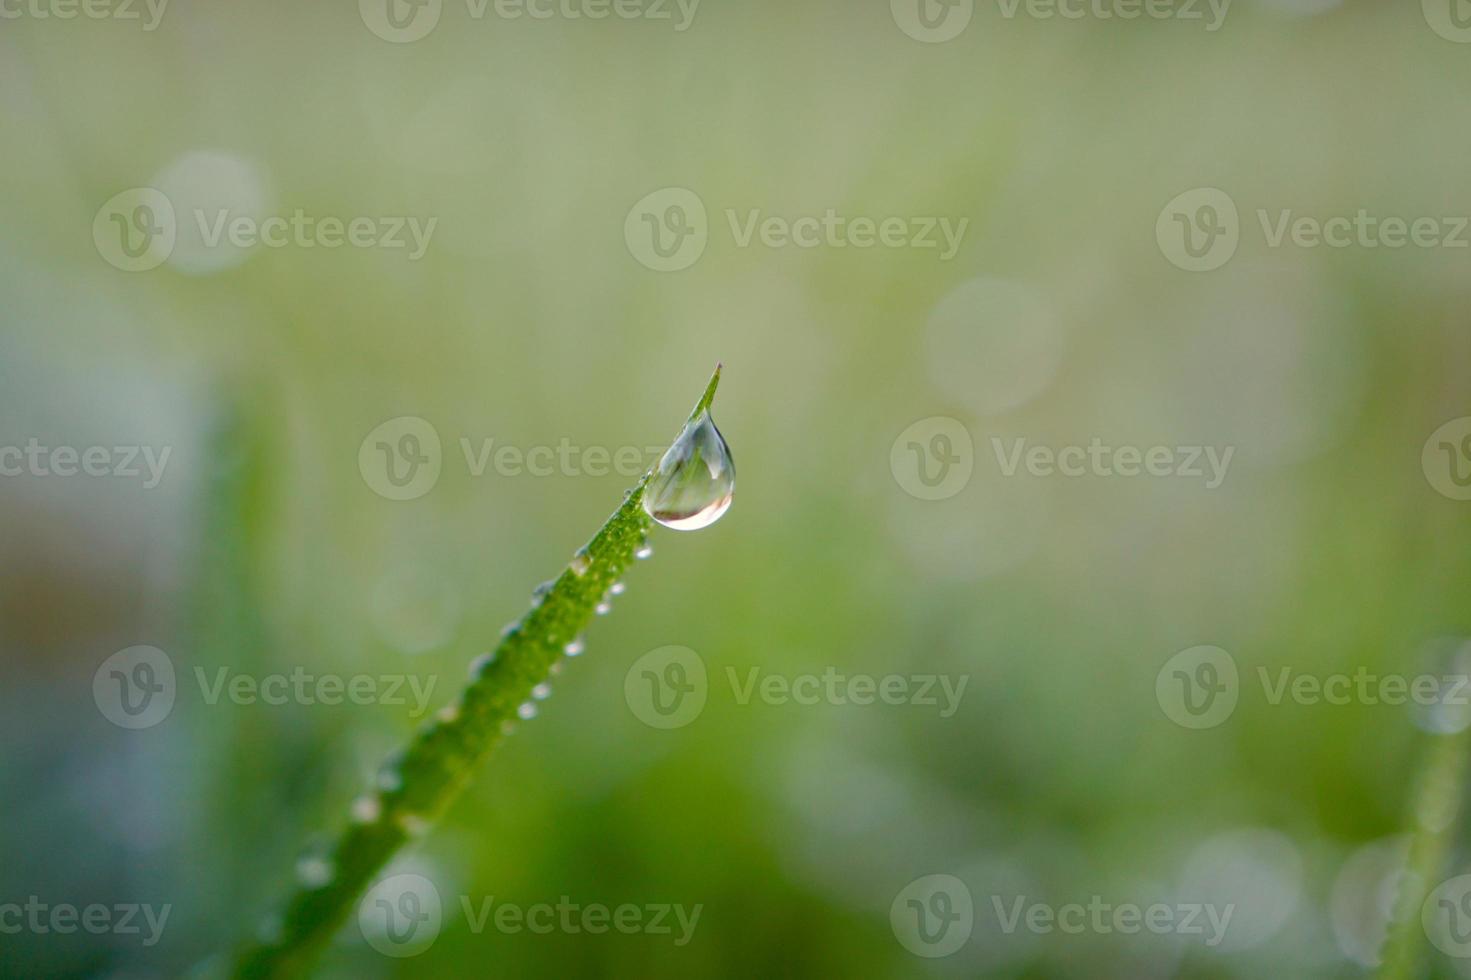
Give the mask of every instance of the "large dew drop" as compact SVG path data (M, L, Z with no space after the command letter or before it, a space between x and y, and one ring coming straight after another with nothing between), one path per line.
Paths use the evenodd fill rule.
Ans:
M729 449L707 410L688 424L660 460L642 498L645 511L662 525L679 530L698 530L713 524L728 510L733 498L735 469Z

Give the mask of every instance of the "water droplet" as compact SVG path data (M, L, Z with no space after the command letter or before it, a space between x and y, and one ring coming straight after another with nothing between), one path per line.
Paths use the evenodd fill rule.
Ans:
M376 795L365 794L354 799L350 811L352 820L357 823L366 824L376 822L381 815L382 809L381 802Z
M559 660L552 663L548 669L550 676L557 676L561 674L564 667L564 662Z
M585 649L585 640L581 637L576 638L564 646L564 653L569 657L575 657L581 655Z
M303 887L314 889L323 887L332 880L334 873L334 868L331 861L323 857L315 855L311 855L300 858L296 865L296 874L298 880Z
M713 524L726 512L732 501L735 477L734 465L728 447L707 410L686 426L658 463L642 498L645 511L662 525L679 530L697 530Z
M646 540L634 552L635 558L642 560L650 558L653 554L653 548Z
M507 624L500 630L500 637L506 637L518 632L520 628L520 623L518 619Z
M533 702L527 701L518 706L517 711L517 716L524 720L530 720L536 717L537 711L537 707Z
M574 555L570 567L574 574L580 577L585 574L590 565L590 558L586 549L579 549Z
M489 666L495 662L496 656L495 652L491 651L478 656L471 664L469 670L469 675L471 680L478 680Z
M274 945L283 938L283 921L279 915L272 914L263 919L257 930L257 937L263 944Z
M541 583L534 588L530 601L530 603L533 608L540 606L546 595L550 593L555 583L549 580Z
M450 702L444 706L437 712L436 717L441 723L448 724L457 721L461 713L461 708L459 702Z
M534 699L539 700L544 700L550 696L552 691L550 684L543 682L533 687L531 694Z
M611 611L612 607L611 603L605 599L599 602L594 608L595 615L606 615Z
M423 817L409 812L398 815L397 822L398 826L410 837L421 837L429 830L429 820Z
M626 592L626 584L621 581L615 581L608 590L610 595L615 596L620 595Z
M395 768L385 768L378 773L376 782L379 788L386 792L395 792L403 786L403 780L401 775Z

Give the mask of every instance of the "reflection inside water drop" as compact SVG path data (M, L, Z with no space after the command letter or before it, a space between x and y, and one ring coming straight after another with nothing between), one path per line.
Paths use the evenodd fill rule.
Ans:
M707 409L686 426L658 463L642 498L645 511L662 525L679 530L697 530L713 524L726 512L732 502L735 476L733 461L726 443Z

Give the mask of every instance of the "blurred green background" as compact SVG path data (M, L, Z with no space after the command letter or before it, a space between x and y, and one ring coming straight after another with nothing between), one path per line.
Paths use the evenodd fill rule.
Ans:
M321 976L1356 977L1376 966L1422 765L1438 742L1405 706L1269 702L1256 672L1422 674L1471 626L1471 505L1437 491L1421 450L1440 425L1471 412L1467 248L1272 245L1258 215L1471 215L1471 49L1414 4L1236 1L1217 30L1190 18L1047 18L983 2L950 40L922 41L902 2L701 3L688 24L644 16L511 18L446 0L422 39L384 39L373 5L171 3L157 20L38 17L30 1L0 23L0 445L170 447L162 480L27 473L0 478L0 827L0 902L170 904L162 939L27 931L0 936L0 974L19 976L175 977L268 925L302 849L336 827L380 760L421 722L405 705L207 704L194 671L436 677L431 711L619 502L626 475L472 473L461 446L667 445L718 360L726 366L715 414L739 468L734 508L702 533L663 531L540 712L491 759L439 827L389 871L425 874L446 900L443 930L417 957L381 956L351 921L322 961ZM1043 903L1231 902L1237 918L1219 948L1181 935L1004 931L992 905L1022 895ZM693 937L472 931L457 898L703 906ZM1226 479L1005 474L1001 444L1234 447ZM739 703L725 677L773 672L967 677L954 715L921 705ZM435 220L426 249L209 245L194 214ZM967 220L960 248L742 245L747 218L824 216ZM671 643L697 650L710 672L708 705L690 725L659 731L629 710L624 674L646 652ZM179 674L173 712L142 731L110 724L93 697L93 672L114 652L140 644L165 650ZM1200 644L1223 647L1240 669L1240 701L1228 720L1198 731L1175 723L1155 693L1169 658ZM974 934L951 956L929 959L907 950L890 910L912 880L955 875L975 900ZM387 500L358 465L365 436L401 415L425 419L441 439L439 480L415 500ZM1239 211L1235 255L1207 273L1181 269L1157 224L1170 201L1193 188L1221 188ZM934 416L965 427L973 475L945 500L915 497L896 438ZM173 250L135 273L109 244L110 200L131 188L155 188L176 211ZM662 272L637 243L646 195L684 187L703 205L703 254ZM1471 976L1421 936L1415 975ZM1435 881L1468 870L1456 826Z

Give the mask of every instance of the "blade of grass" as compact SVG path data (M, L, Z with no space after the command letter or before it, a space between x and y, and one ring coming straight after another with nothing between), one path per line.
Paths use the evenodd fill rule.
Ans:
M235 976L242 978L295 976L307 967L346 917L374 874L410 839L423 833L457 796L479 763L514 725L521 705L586 626L606 592L634 560L653 523L642 508L641 497L651 474L646 473L622 504L565 569L535 607L507 629L494 651L476 663L470 682L455 702L422 728L380 771L377 788L354 804L353 820L328 854L332 876L319 886L299 885L288 900L277 930L244 949L236 961ZM720 377L719 365L690 416L691 422L711 406Z
M1409 852L1394 902L1380 968L1376 975L1381 980L1409 980L1422 975L1420 968L1426 938L1421 915L1423 903L1445 873L1461 823L1471 751L1471 727L1456 732L1431 736L1424 760L1411 795L1408 819L1411 827Z

